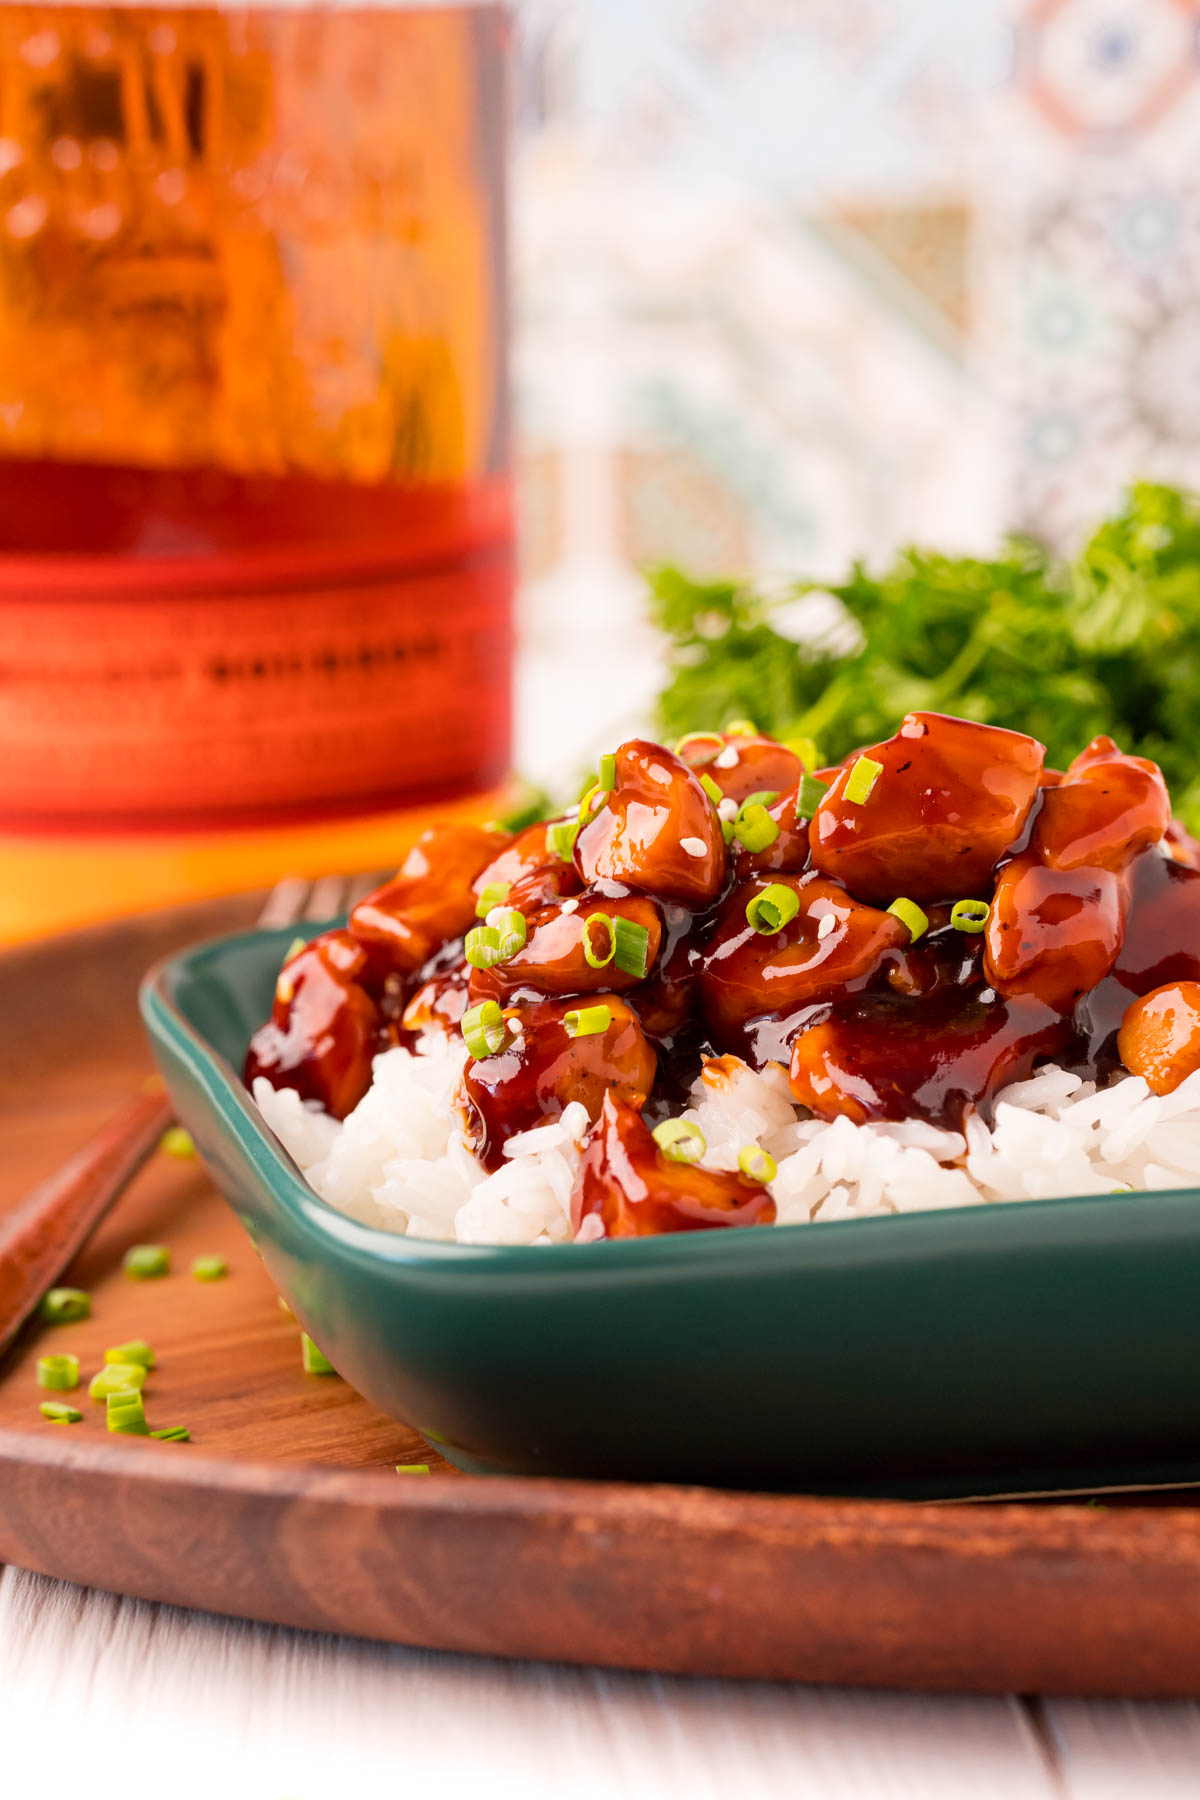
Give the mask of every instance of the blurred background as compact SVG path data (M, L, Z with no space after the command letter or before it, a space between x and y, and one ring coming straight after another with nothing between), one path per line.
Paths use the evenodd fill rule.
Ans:
M1012 529L1071 556L1135 478L1200 484L1200 6L1179 0L517 0L515 7L229 8L0 5L0 942L194 895L395 860L417 803L504 807L507 769L558 784L625 727L652 720L670 659L647 609L644 569L675 562L694 575L837 583L857 557L879 568L905 543L989 557ZM1119 716L1154 755L1195 711L1190 689L1153 717L1143 697ZM1071 728L1097 730L1125 644L1111 632ZM1137 521L1122 568L1151 544ZM1064 682L1080 635L1058 646ZM1200 670L1200 605L1187 650Z

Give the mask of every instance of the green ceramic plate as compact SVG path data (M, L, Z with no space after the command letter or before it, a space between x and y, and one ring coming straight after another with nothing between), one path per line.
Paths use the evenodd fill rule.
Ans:
M178 1113L301 1322L351 1384L384 1410L418 1427L464 1469L865 1493L960 1493L1083 1486L1128 1478L1200 1479L1200 1190L1047 1201L822 1225L688 1234L586 1245L481 1248L404 1239L356 1223L320 1201L261 1121L237 1075L250 1034L266 1013L291 930L237 935L205 944L159 965L142 987L143 1016Z

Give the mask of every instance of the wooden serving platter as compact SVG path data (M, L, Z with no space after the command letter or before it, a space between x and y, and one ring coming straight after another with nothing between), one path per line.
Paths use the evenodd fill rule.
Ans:
M0 1559L93 1586L258 1619L447 1649L696 1673L953 1689L1200 1695L1200 1511L1175 1499L1153 1505L925 1505L458 1475L413 1431L377 1413L338 1379L303 1372L297 1324L284 1312L246 1237L197 1164L157 1154L73 1266L68 1279L94 1295L89 1321L28 1332L0 1365ZM149 962L188 941L252 923L261 895L120 922L0 956L0 1212L67 1158L150 1071L132 997ZM82 1424L55 1426L39 1418L35 1358L48 1348L78 1353L85 1377L100 1365L106 1345L145 1336L159 1353L145 1396L152 1425L189 1425L189 1444L112 1437L81 1386ZM164 1242L173 1252L169 1277L134 1283L120 1267L132 1242ZM193 1256L224 1253L228 1279L204 1285L188 1274ZM401 1463L427 1463L430 1475L397 1475Z

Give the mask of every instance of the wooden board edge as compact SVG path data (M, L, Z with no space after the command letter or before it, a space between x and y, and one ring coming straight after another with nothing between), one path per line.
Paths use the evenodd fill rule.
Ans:
M45 1574L154 1601L441 1650L691 1674L949 1690L1176 1696L1200 1696L1200 1517L1172 1509L1001 1506L982 1508L750 1495L709 1490L497 1478L465 1482L205 1458L183 1446L80 1444L0 1430L0 1558Z

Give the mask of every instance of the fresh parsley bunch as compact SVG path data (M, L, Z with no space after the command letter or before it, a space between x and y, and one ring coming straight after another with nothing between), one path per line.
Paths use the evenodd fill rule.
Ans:
M823 634L798 643L778 629L781 606L826 585L800 580L771 597L734 581L699 583L668 567L650 576L653 618L672 640L673 673L659 700L659 726L667 739L743 716L775 735L812 737L828 762L888 734L909 709L937 710L1026 731L1046 743L1050 766L1063 767L1099 732L1162 764L1178 814L1194 830L1200 830L1200 755L1192 727L1200 716L1200 499L1170 487L1139 483L1117 515L1101 525L1072 562L1027 539L1012 540L989 562L907 548L879 575L856 563L845 582L828 588L858 628L848 645Z

